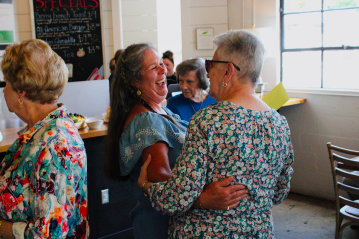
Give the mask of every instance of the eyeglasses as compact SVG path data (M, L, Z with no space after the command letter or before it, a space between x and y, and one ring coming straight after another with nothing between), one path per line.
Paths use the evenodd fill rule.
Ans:
M234 67L239 71L240 71L240 68L238 66L231 62L227 61L219 61L206 59L205 62L205 67L208 74L210 70L213 67L213 63L229 63L233 64Z

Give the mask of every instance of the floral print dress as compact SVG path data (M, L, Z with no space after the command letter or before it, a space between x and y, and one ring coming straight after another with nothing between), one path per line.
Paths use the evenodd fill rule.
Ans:
M22 130L18 132L19 137L8 150L4 159L1 164L0 177L0 216L4 219L14 223L12 228L14 236L18 238L79 238L83 239L88 238L89 231L87 217L87 159L84 144L74 123L66 113L66 107L59 104L59 108L52 112L42 120L37 123L31 128L27 126Z
M271 209L273 205L281 203L289 193L290 181L292 176L293 150L290 137L290 131L286 119L273 109L269 111L258 111L246 109L230 102L222 101L211 105L197 113L190 121L182 153L177 160L176 165L172 172L172 178L165 182L153 184L149 189L149 197L153 207L171 216L169 238L274 238ZM247 197L243 199L235 209L225 210L216 210L196 209L191 207L200 194L206 184L222 179L233 174L236 183L245 185L249 192Z

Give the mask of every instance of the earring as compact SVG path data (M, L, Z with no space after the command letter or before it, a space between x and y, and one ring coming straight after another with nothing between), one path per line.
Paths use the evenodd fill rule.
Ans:
M142 93L139 88L138 88L137 92L136 92L139 97Z
M222 83L222 87L226 88L228 85L228 83L224 83L224 80Z
M23 103L23 101L19 99L18 98L19 107L21 108Z

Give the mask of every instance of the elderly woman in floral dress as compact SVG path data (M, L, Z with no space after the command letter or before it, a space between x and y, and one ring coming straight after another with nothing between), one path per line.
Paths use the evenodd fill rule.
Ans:
M172 172L172 177L164 182L154 183L148 182L147 173L147 165L151 160L147 160L142 168L138 184L148 196L154 208L172 216L169 229L171 238L273 238L272 205L281 203L288 195L292 174L293 152L288 124L285 118L269 107L255 95L255 87L261 72L265 50L259 39L251 33L244 31L230 31L214 38L214 42L218 47L212 60L206 60L206 69L211 82L209 94L215 98L218 102L201 110L193 116L189 124L183 149ZM236 183L245 185L250 193L237 205L230 205L224 210L210 210L192 207L193 203L206 185L230 175L234 176Z
M54 52L46 42L36 39L32 39L7 47L1 65L6 84L3 90L8 109L28 124L18 132L18 137L8 150L4 159L1 164L0 177L0 238L38 239L47 238L78 238L85 239L89 237L89 230L87 216L87 159L84 144L75 125L68 114L64 105L56 103L66 85L68 77L68 71L64 61Z

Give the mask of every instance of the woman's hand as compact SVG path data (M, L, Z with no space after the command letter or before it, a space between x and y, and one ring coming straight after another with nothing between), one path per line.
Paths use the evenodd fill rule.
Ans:
M152 159L150 154L149 154L146 160L143 164L141 168L141 171L138 180L138 185L144 192L148 192L147 191L150 185L148 184L153 184L148 181L148 172L147 174L148 167ZM148 187L143 187L146 186Z
M247 196L248 191L244 185L230 185L234 178L231 176L224 179L210 184L205 186L199 198L202 207L206 209L221 210L228 210L231 208L236 208L242 199ZM194 206L198 208L199 204L198 198Z

